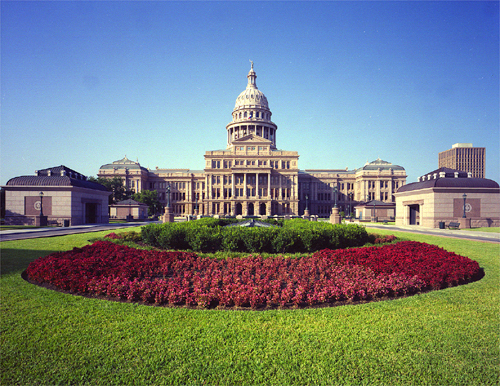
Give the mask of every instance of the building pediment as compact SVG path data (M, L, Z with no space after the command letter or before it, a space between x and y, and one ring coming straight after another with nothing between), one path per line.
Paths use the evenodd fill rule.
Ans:
M249 134L239 138L235 139L232 143L236 145L239 145L249 143L253 143L266 144L271 145L272 143L270 140L257 136L253 134Z

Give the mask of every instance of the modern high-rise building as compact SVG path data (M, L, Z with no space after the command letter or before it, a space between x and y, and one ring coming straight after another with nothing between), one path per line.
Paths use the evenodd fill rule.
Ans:
M443 167L471 173L471 177L478 178L485 178L485 147L475 147L470 143L456 143L448 150L439 153L439 168Z
M350 214L355 204L371 201L394 202L394 193L405 184L407 175L403 167L378 159L354 170L338 169L299 170L299 155L297 151L280 150L277 146L277 126L271 119L272 114L266 96L257 88L255 71L252 63L246 88L236 99L231 121L226 127L226 149L205 152L204 170L174 169L148 169L126 158L101 166L97 176L106 178L121 177L128 188L137 192L144 190L157 190L161 204L166 205L169 191L171 213L177 216L197 214L203 215L282 216L293 216L302 215L307 207L310 214L326 217L330 215L332 208L336 203L340 210Z

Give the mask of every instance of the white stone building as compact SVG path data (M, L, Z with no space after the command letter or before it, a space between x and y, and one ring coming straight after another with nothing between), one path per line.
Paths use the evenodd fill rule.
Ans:
M272 115L267 98L257 87L255 70L252 63L246 88L236 99L231 121L226 127L226 148L222 150L206 151L204 170L174 169L146 169L139 164L126 158L101 166L98 177L121 177L128 188L139 193L142 189L157 190L161 202L166 205L167 184L171 190L171 210L177 217L196 213L206 215L225 215L298 216L303 214L307 204L311 215L328 217L335 202L342 212L350 212L356 203L374 200L392 203L397 189L405 184L406 174L404 168L379 159L353 170L343 169L299 170L299 155L297 151L280 150L277 146L277 135L278 127L271 119Z

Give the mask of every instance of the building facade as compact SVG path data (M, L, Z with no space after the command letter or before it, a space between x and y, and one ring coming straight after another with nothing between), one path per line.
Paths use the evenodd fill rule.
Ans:
M41 225L41 216L46 225L74 225L104 223L109 223L108 208L108 198L111 193L102 185L87 180L85 176L65 166L60 166L39 170L32 176L21 176L10 179L4 187L5 191L6 209L5 223L11 225Z
M202 215L261 216L299 216L303 214L307 206L311 215L328 217L334 204L347 214L351 212L355 204L376 199L385 202L394 202L394 192L406 183L406 173L403 167L378 159L354 170L343 169L299 170L299 155L297 151L279 150L277 146L277 125L271 120L272 114L266 96L257 88L256 76L252 63L246 88L237 97L231 121L226 127L226 149L206 152L204 170L174 169L146 169L139 164L126 158L101 166L97 176L106 178L121 177L128 188L137 192L145 189L157 191L161 203L165 206L167 202L167 186L170 187L171 212L178 216L198 214Z
M481 178L472 178L471 173L445 168L440 168L419 178L417 182L408 184L399 189L396 195L396 225L419 225L425 227L438 228L440 223L447 225L451 222L460 222L460 228L481 227L500 227L500 189L498 183L492 180Z
M451 149L438 153L439 163L439 168L447 168L471 173L472 178L485 178L485 147L475 147L470 143L455 143Z

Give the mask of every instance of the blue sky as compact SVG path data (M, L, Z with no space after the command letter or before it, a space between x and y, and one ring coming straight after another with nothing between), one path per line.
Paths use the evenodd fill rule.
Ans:
M63 164L86 175L96 175L100 166L126 156L146 167L203 169L205 151L226 148L226 130L237 95L245 89L251 59L255 64L258 88L266 95L277 127L277 144L279 149L299 151L299 169L354 169L378 158L403 166L407 170L409 183L438 167L438 153L458 142L486 148L486 177L499 181L499 2L398 2L392 1L272 2L69 1L24 2L1 1L1 185L14 176L34 174L34 170Z

